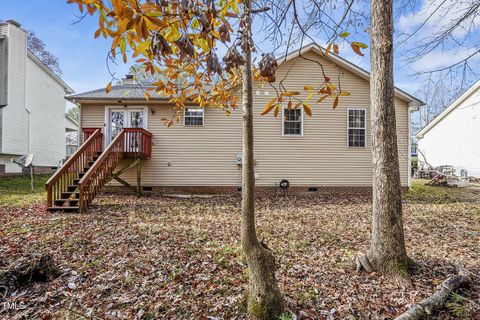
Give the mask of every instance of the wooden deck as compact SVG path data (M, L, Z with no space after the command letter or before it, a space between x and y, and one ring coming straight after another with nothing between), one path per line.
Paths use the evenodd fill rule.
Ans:
M47 203L49 210L75 211L84 211L90 204L106 183L114 178L126 186L140 193L140 161L151 158L152 140L152 134L143 128L124 128L113 140L110 144L103 149L104 137L100 128L84 128L82 133L84 142L79 148L51 178L46 182L47 198ZM137 167L137 188L135 189L123 180L119 175L135 166ZM115 173L113 172L122 159L132 159L132 163Z

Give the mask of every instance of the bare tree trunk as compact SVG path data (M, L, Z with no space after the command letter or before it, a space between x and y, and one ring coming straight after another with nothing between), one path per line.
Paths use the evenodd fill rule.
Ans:
M362 266L368 271L377 271L393 275L408 276L409 260L406 253L402 217L401 187L398 156L394 97L393 68L393 0L384 0L382 1L371 1L371 74L370 83L373 169L373 216L371 249L361 262Z
M242 178L242 206L241 229L241 240L243 251L249 267L249 280L248 309L250 316L254 319L276 319L283 311L283 299L275 278L275 259L272 253L268 248L258 241L256 233L254 204L255 196L254 157L253 112L253 89L251 52L251 48L242 51L246 64L242 67L243 87L243 155ZM244 2L244 16L242 20L243 32L242 37L251 37L251 5L250 0Z

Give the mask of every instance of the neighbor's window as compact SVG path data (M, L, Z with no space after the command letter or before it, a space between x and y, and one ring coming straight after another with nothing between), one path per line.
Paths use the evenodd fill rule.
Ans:
M363 109L348 109L348 147L366 147L366 111Z
M303 109L299 108L299 109L293 109L283 108L283 135L303 135L303 123L302 125L303 117Z
M204 122L204 109L200 107L186 107L184 111L184 125L187 126L203 126Z

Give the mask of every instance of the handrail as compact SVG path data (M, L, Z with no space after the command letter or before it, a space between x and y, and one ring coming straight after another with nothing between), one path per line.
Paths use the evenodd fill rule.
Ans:
M122 129L121 131L108 146L78 183L80 192L79 209L80 211L84 211L108 180L118 163L124 157L125 133L125 129Z
M87 166L88 163L94 155L102 149L102 136L101 129L96 129L95 131L77 150L64 164L64 165L53 174L45 184L45 188L47 191L47 204L50 208L53 204L54 199L58 199L62 192L67 191L68 186L73 184L73 180L77 178L78 172L83 171L83 168Z
M83 129L82 127L82 132L83 136L82 141L86 141L98 128L93 128L87 127L89 128L84 127Z
M125 149L126 157L131 158L137 158L137 157L149 159L151 157L152 147L152 133L142 128L124 128L125 132Z

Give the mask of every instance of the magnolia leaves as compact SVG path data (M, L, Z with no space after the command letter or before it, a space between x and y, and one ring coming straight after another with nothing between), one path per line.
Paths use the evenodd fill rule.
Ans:
M350 94L348 91L339 89L335 85L328 81L327 80L321 88L317 89L310 85L306 85L303 91L307 94L305 98L300 98L301 92L299 91L290 91L290 90L279 92L278 96L271 99L264 107L260 115L265 115L274 110L274 117L277 117L284 103L287 103L286 107L289 109L297 109L301 107L308 116L313 116L311 101L316 94L319 98L314 102L318 104L329 98L333 99L332 108L335 109L339 106L339 97L344 96L349 96Z
M161 56L168 55L173 53L171 48L170 46L163 36L159 33L157 33L152 39L151 43L151 47L152 53L158 58L156 59L161 59Z
M192 57L195 55L195 49L188 35L189 34L181 34L183 35L179 38L181 39L176 40L175 43L180 50L182 54Z
M357 54L363 57L365 55L364 54L361 50L361 49L365 49L369 47L365 44L360 42L353 41L351 42L346 39L350 36L350 32L344 32L339 34L338 33L338 37L345 39L345 41L350 42L350 45L353 51ZM329 43L325 50L324 54L327 56L332 51L332 49L335 54L339 54L339 49L338 44L334 43L336 42L333 42Z
M209 74L214 73L218 73L216 74L221 75L223 70L219 62L218 57L215 53L209 53L207 57L206 67Z
M240 97L231 89L241 83L242 75L239 68L246 63L242 54L256 51L250 26L252 22L250 15L240 12L241 0L218 1L214 0L199 1L195 0L153 0L145 1L121 0L67 0L71 3L76 3L81 10L86 9L90 15L98 12L99 28L95 33L95 37L101 36L112 39L111 54L114 58L119 50L126 62L126 53L130 50L137 63L143 64L146 72L157 73L162 80L154 84L156 93L169 97L176 111L191 102L204 106L210 106L223 109L235 108ZM324 103L331 98L333 108L338 107L340 97L350 94L337 88L324 75L325 79L321 86L305 86L304 92L287 90L280 84L276 97L266 105L262 114L273 113L278 115L284 102L288 108L302 108L307 115L312 115L314 104ZM277 60L273 54L263 54L254 72L254 80L272 83L277 81ZM349 33L343 32L338 35L349 43L357 54L363 55L362 50L367 47L364 43L348 41ZM221 61L217 55L217 49L221 43L231 43L232 39L234 44L226 46L230 48ZM325 51L339 53L339 45L332 42ZM239 29L235 40L232 25ZM107 91L112 88L109 84Z
M223 43L230 42L230 32L233 31L230 26L225 23L218 28L218 33L219 37L218 37Z
M259 66L260 76L264 78L267 82L275 82L276 79L275 74L277 67L278 67L277 62L273 54L269 53L270 54L262 54L262 58L260 62L259 61Z
M361 56L364 56L363 51L362 53L361 49L369 48L368 47L366 44L358 42L351 42L351 47L353 51L357 54Z
M223 61L225 64L225 70L229 73L230 73L235 69L239 68L240 66L245 64L245 60L238 51L235 46L232 46L224 57Z

